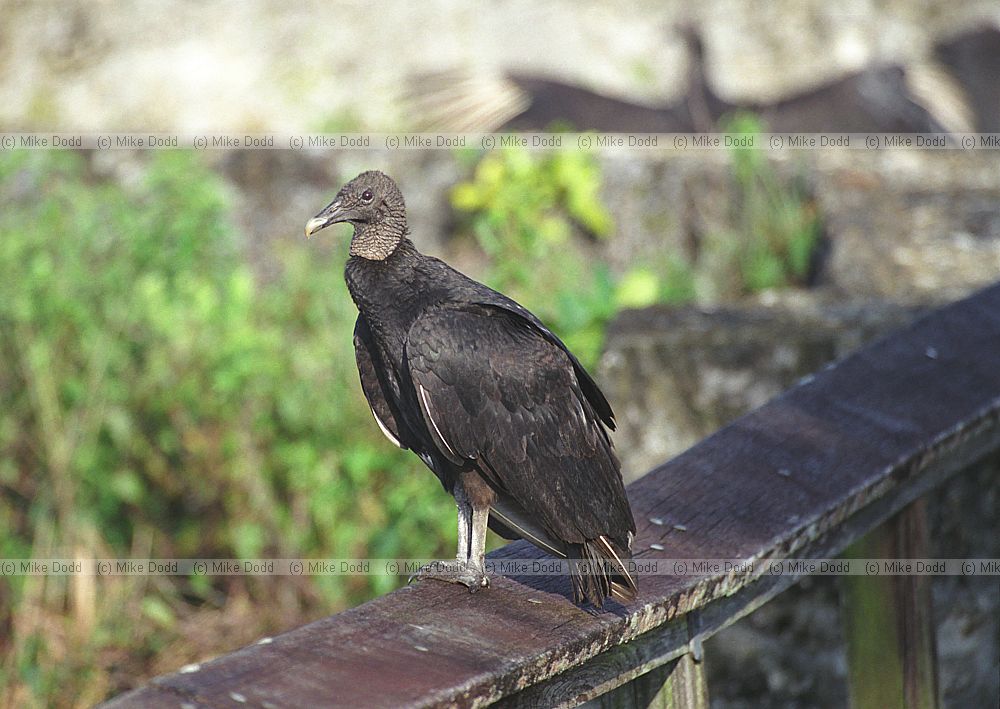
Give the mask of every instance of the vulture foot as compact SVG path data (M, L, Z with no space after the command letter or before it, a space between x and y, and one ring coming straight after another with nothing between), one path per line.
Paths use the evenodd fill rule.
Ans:
M464 585L472 593L489 586L489 579L481 565L473 561L456 561L436 561L421 567L414 575L410 577L408 583L418 580L431 579Z

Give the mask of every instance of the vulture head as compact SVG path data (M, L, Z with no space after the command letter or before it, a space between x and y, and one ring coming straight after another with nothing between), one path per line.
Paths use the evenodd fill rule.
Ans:
M307 237L332 224L348 222L355 227L350 249L351 255L373 260L385 260L405 237L407 232L404 199L398 187L391 178L379 171L367 171L359 175L342 187L333 201L306 224L305 231Z

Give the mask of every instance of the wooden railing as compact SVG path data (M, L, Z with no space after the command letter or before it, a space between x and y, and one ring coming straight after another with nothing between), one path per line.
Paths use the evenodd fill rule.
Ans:
M934 313L808 378L766 405L726 427L631 485L628 490L637 521L636 558L771 560L826 558L848 551L849 556L925 556L926 530L921 499L956 473L1000 448L1000 288L999 284ZM572 705L589 700L603 706L707 707L701 641L762 605L797 579L794 574L743 574L721 571L694 575L651 575L640 579L640 597L631 605L589 614L571 603L567 579L547 576L494 577L490 589L472 596L460 587L430 582L415 584L352 609L155 681L108 703L110 707L331 706L480 706L496 702L525 707ZM848 610L881 602L880 612L846 621L853 701L860 706L931 707L938 703L927 578L857 576L847 585ZM543 553L519 541L490 554L492 559L541 559ZM877 676L863 670L875 663L881 668Z

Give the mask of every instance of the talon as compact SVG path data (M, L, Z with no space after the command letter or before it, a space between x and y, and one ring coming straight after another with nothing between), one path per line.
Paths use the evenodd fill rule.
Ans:
M481 588L489 587L489 580L478 564L471 562L453 561L455 562L433 562L422 567L408 579L408 585L415 579L419 580L430 579L451 583L461 584L467 587L471 593L475 593Z

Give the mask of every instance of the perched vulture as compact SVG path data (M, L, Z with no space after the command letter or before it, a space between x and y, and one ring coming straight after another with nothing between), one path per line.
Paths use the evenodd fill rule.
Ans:
M379 428L396 445L417 454L455 498L458 510L458 560L446 570L426 568L419 575L460 583L475 591L488 585L484 562L486 525L507 539L523 538L554 555L568 559L575 600L601 606L608 596L626 602L636 597L636 581L628 568L635 525L608 430L614 428L613 410L599 388L574 355L538 318L513 300L465 276L438 259L419 253L409 238L403 196L394 182L383 173L369 170L343 186L333 201L305 226L307 236L334 223L349 222L355 227L344 277L359 314L353 335L362 388Z

